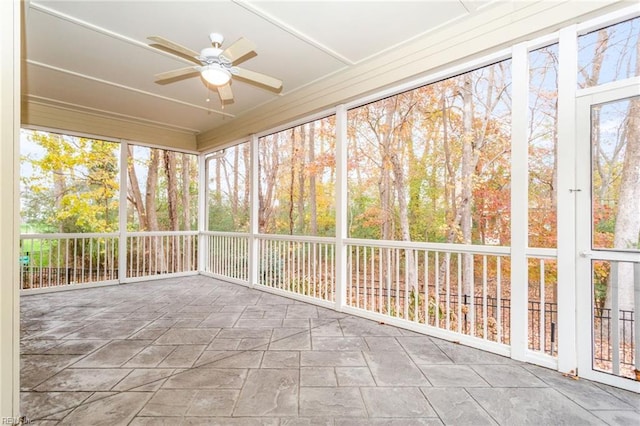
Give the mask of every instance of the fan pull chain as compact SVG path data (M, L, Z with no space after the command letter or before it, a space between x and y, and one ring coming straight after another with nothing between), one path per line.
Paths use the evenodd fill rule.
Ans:
M208 105L208 115L210 115L212 111L211 110L211 102L210 104L211 91L210 87L207 86L207 96L206 101Z

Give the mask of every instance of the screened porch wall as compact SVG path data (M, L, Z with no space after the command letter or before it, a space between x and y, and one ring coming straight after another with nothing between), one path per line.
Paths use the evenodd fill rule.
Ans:
M200 273L457 342L517 359L569 372L576 369L575 264L570 231L576 212L568 195L542 189L545 178L559 187L574 187L570 173L575 167L573 153L575 116L574 108L576 87L563 87L563 82L576 83L578 36L597 27L597 22L569 28L418 80L265 132L213 152L199 155L197 230L147 232L128 229L126 209L120 209L118 233L22 235L22 248L37 247L44 252L23 265L23 293L98 285ZM422 214L402 223L402 210L417 198L427 199L429 189L448 187L448 197L432 194L431 207L421 204ZM88 250L98 262L85 271L69 265L81 250ZM443 208L450 198L459 203L468 194L476 202L455 213ZM429 229L420 225L426 221L451 222L451 215L467 217L453 226ZM120 173L120 206L127 205L127 173ZM543 176L550 164L568 171L555 177ZM121 141L121 164L129 164L128 142ZM37 290L34 281L47 279L50 284ZM532 110L543 94L545 109ZM431 155L431 169L417 157ZM409 182L421 167L426 175ZM278 187L288 200L272 196ZM534 157L533 151L546 151L546 157ZM617 315L602 316L601 325ZM599 353L603 363L612 354ZM406 150L406 141L414 143L413 150ZM383 189L393 193L386 200ZM422 182L416 190L409 184ZM448 153L442 149L446 138Z
M26 161L32 170L25 168L21 189L23 201L27 206L38 205L36 219L45 211L54 214L46 221L33 219L33 213L25 215L25 231L33 226L38 232L23 232L20 237L20 289L25 294L105 285L198 273L198 216L197 212L198 158L194 153L170 151L157 146L144 146L123 140L107 141L82 135L67 135L25 128L22 133ZM52 193L55 204L46 196L38 197L41 192L47 194L47 183L54 182Z
M308 119L260 134L216 152L207 160L209 180L221 161L238 162L232 151L247 154L239 181L251 185L242 230L209 228L205 272L215 277L230 278L241 283L450 340L567 372L576 371L575 280L572 248L566 244L560 255L557 240L567 237L575 213L567 196L558 197L557 187L574 185L568 173L558 177L558 167L574 168L572 151L561 148L574 145L572 106L576 90L585 87L590 50L600 24L596 21L528 42L429 77L320 113ZM470 107L463 90L471 83L471 107L479 115L472 120L485 120L486 152L471 152L477 157L471 167L502 168L502 186L476 199L474 223L485 220L484 232L456 238L426 233L412 234L419 221L408 224L405 234L401 224L391 231L368 235L354 231L356 198L378 191L384 172L371 178L369 187L351 185L354 178L386 162L389 181L412 174L410 162L417 160L404 150L398 165L382 152L396 144L421 142L423 153L440 142L441 162L447 162L442 148L443 130L430 130L437 135L426 136L425 128L440 120L455 119L448 110L459 109L459 150L463 156L465 134L464 111ZM331 176L320 190L330 193L335 201L335 222L322 229L299 219L297 194L311 192L298 179L305 166L317 176ZM300 151L308 151L309 126L326 131L327 116L332 119L334 162L318 165L317 158L299 160ZM276 209L290 209L287 224L264 218L275 209L269 186L275 180L288 187L290 200L276 199ZM466 177L456 174L447 182L445 167L432 172L437 186L458 185ZM208 182L208 195L234 192L217 178L217 183ZM474 174L476 187L495 185L484 173ZM597 323L603 326L593 332L607 334L611 314ZM368 136L353 125L355 120L368 121ZM356 132L374 142L368 146L358 146ZM285 152L286 161L274 165L273 156ZM362 110L379 103L376 117ZM406 197L410 202L410 183L401 181ZM423 123L411 116L418 109L425 118ZM406 137L393 140L393 126ZM397 197L393 202L396 216L402 204ZM367 164L361 156L380 157ZM507 142L492 151L498 138ZM413 121L403 130L401 120ZM624 25L630 15L617 18ZM209 216L206 222L220 224ZM608 355L598 355L605 364ZM617 79L633 77L620 74Z

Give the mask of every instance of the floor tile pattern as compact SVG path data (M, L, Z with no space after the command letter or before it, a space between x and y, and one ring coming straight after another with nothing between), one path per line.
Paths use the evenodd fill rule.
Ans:
M35 425L314 425L539 425L556 424L579 425L640 425L640 395L583 380L574 380L547 369L305 303L202 276L195 276L116 286L25 296L21 299L21 411Z

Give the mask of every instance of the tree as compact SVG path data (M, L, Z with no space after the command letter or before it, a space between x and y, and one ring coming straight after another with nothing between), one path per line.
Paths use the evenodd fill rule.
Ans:
M626 101L592 106L592 121L591 138L593 157L592 167L593 197L593 243L598 248L637 249L640 244L640 216L636 203L640 195L640 171L637 166L640 162L639 99L632 98ZM638 27L640 20L635 19L602 29L581 37L579 41L581 48L581 65L579 73L581 87L590 87L640 74L640 31ZM612 307L611 287L615 285L618 289L620 309L633 310L634 281L632 264L622 262L597 262L594 268L594 297L597 306ZM612 133L610 123L616 121L620 126ZM616 112L612 118L613 109L625 108ZM618 282L612 282L616 276ZM616 274L612 274L614 267Z
M248 231L249 221L250 180L248 176L250 169L250 145L249 142L228 148L214 154L209 160L207 169L209 170L208 182L209 190L208 202L209 208L209 229L219 231L229 231L244 232Z
M141 193L136 171L135 168L133 154L133 148L130 144L128 147L128 157L127 170L129 182L128 189L128 200L133 206L137 212L140 229L145 230L149 229L145 205Z
M22 215L26 217L41 217L44 222L63 233L76 232L111 232L118 229L118 178L117 145L109 142L34 131L28 136L41 157L28 156L24 159L34 169L30 176L23 176L24 194L23 192L24 206L31 210Z
M558 116L558 69L558 43L530 52L530 76L529 149L529 182L528 186L529 206L529 246L555 248L557 236L557 156L558 134L557 124Z
M620 138L625 141L624 159L620 181L620 187L618 199L618 209L616 217L613 246L615 248L640 250L640 210L637 205L640 198L640 97L636 96L630 99ZM618 280L620 309L627 310L634 310L634 279L633 265L629 263L618 263ZM636 75L640 75L640 35L636 44ZM607 305L611 307L610 292L607 297Z
M178 196L178 186L177 182L178 178L177 174L175 152L165 150L163 153L164 163L164 169L166 177L167 187L168 212L169 222L169 229L175 231L180 229L178 213L178 206L177 202Z
M191 199L191 162L189 156L184 153L181 155L182 185L182 196L181 200L182 208L182 230L191 230L191 208L192 204ZM236 168L236 175L237 173L237 166Z
M295 235L332 235L335 231L334 201L335 185L335 121L332 116L259 138L259 164L258 197L260 202L259 223L261 232Z
M265 233L276 231L271 223L271 217L273 213L274 207L276 184L276 180L280 166L279 156L280 148L280 134L274 134L266 137L260 140L261 145L259 163L260 176L258 182L258 190L260 207L259 212L259 231Z
M318 235L317 204L316 173L315 142L316 144L315 135L315 121L304 125L309 127L308 134L308 162L311 166L309 173L309 199L310 221L310 234L314 236Z
M193 226L193 209L197 208L197 168L193 166L196 160L194 155L155 148L149 148L129 145L130 160L127 169L130 183L128 200L133 208L130 212L129 226L144 231L170 231L191 230ZM179 269L193 262L192 255L192 243L190 238L182 238L154 236L144 238L145 253L140 253L146 258L144 263L151 271L164 272ZM138 175L145 177L144 182L140 182Z

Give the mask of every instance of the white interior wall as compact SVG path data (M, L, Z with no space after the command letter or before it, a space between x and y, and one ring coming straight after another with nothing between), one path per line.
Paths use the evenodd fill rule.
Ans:
M0 39L0 197L2 204L0 211L0 417L4 423L6 419L15 419L19 412L19 294L17 286L18 279L18 234L19 230L17 182L19 177L18 158L20 71L20 10L21 4L19 0L0 1L0 27L2 31Z

